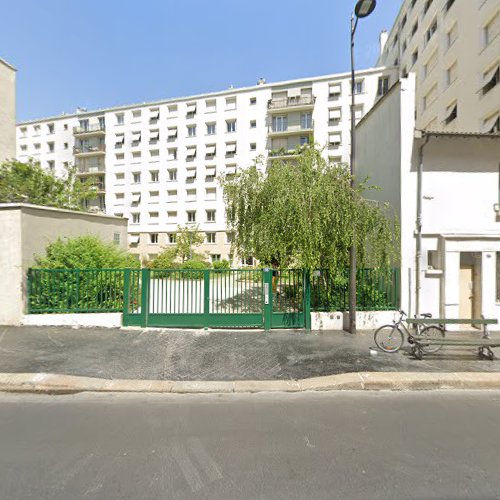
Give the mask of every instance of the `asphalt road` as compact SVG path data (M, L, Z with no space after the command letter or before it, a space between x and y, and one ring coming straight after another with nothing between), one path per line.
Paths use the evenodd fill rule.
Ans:
M500 498L500 392L356 393L320 393L201 396L87 394L66 396L0 395L0 498L12 500L45 499L288 499L400 499L404 498L489 499Z

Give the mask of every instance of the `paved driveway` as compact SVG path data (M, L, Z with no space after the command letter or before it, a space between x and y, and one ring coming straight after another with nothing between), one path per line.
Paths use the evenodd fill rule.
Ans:
M116 329L40 327L0 327L0 372L43 372L107 378L190 380L242 380L297 379L348 372L367 371L500 371L500 361L479 360L472 350L443 352L418 362L405 352L394 354L379 353L371 357L369 348L372 344L372 332L360 333L354 337L343 332L307 333L299 330L249 331L205 331L154 329Z

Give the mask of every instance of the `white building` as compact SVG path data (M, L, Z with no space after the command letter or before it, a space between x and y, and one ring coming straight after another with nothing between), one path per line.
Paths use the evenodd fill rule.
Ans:
M500 0L404 0L399 13L389 34L385 32L381 35L382 51L377 64L383 66L399 66L400 77L405 77L411 72L416 73L416 128L421 129L439 131L482 132L486 133L500 130L499 112L500 104L499 66L500 62Z
M137 105L124 106L89 112L81 109L78 113L19 123L17 127L17 156L22 161L33 158L46 168L62 174L65 165L75 163L81 176L95 175L101 192L95 208L129 219L129 241L133 251L151 259L163 247L173 243L177 227L196 223L206 235L206 242L201 249L213 260L230 258L230 235L226 234L225 210L221 191L216 178L220 174L231 174L252 164L256 158L293 158L297 147L314 137L314 141L325 147L324 154L337 162L348 161L350 136L350 74L339 74L267 84L262 80L255 86ZM356 115L359 120L396 80L396 71L390 68L375 68L358 72L356 78Z
M14 158L16 154L15 108L16 74L15 68L0 58L0 164L3 160Z

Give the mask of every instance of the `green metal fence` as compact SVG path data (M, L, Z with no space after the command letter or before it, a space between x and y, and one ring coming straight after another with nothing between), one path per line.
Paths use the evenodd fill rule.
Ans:
M81 313L104 312L121 312L123 308L124 286L124 269L36 269L32 268L28 270L27 283L27 301L28 313Z
M357 269L357 309L361 311L391 310L399 308L399 268L390 269ZM327 270L315 271L311 277L311 311L349 311L349 269L347 269L339 276L332 276Z

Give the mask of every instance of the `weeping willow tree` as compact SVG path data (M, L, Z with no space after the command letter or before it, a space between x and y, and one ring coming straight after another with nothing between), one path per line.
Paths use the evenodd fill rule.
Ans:
M398 238L395 219L389 206L369 201L371 191L377 188L365 182L356 185L354 189L350 186L351 176L346 166L327 162L315 146L307 146L295 161L274 161L265 169L260 161L234 176L219 179L224 191L228 225L233 234L234 251L243 256L252 255L267 265L276 259L281 267L294 267L313 270L322 268L339 275L349 266L349 250L354 241L357 246L359 267L390 267L397 259Z

